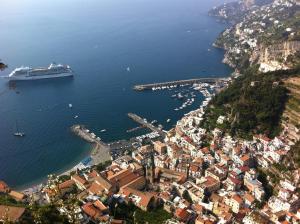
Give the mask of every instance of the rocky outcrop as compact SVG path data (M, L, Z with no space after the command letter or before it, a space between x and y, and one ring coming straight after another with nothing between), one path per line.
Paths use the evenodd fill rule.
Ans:
M267 46L262 45L257 48L257 50L253 51L253 52L250 58L250 62L253 64L256 63L260 65L259 69L261 72L265 72L279 70L284 70L292 68L294 65L289 56L295 55L296 54L300 52L300 41L286 41L284 42Z

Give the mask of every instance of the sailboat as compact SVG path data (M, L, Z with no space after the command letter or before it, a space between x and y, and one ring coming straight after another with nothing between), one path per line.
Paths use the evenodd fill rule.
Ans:
M25 133L24 132L20 132L18 129L18 124L16 121L16 133L15 131L14 136L19 137L24 137L25 135Z

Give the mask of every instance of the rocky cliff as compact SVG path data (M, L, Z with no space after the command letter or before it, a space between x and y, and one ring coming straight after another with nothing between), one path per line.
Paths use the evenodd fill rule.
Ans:
M279 70L284 70L293 68L299 62L297 57L300 53L300 41L283 41L285 42L270 45L268 46L262 45L256 48L252 53L250 60L251 64L259 64L259 71L264 72Z

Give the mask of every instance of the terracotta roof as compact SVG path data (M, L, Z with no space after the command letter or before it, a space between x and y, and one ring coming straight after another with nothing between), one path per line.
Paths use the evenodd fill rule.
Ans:
M246 154L242 156L241 159L241 160L245 162L246 161L250 159L249 155Z
M112 188L112 185L109 180L108 180L100 175L100 176L95 177L94 181L102 187L108 191Z
M110 170L106 172L107 177L109 177L115 174L113 171Z
M102 215L101 211L94 207L92 203L90 202L87 203L82 206L82 210L89 216L93 219L96 220L100 219L101 215Z
M190 171L195 172L199 171L200 170L199 166L198 166L194 164L193 163L190 167Z
M134 180L135 179L139 178L140 175L135 173L128 169L125 169L108 178L108 180L112 182L113 184L117 184L118 182L118 186L121 187Z
M236 185L237 185L241 184L241 180L238 179L230 176L227 178L233 183Z
M210 152L208 147L205 147L200 149L202 152L202 153L206 154L210 154L208 153Z
M75 183L75 181L71 179L69 180L68 180L62 183L60 183L58 187L61 189L69 188L73 186Z
M156 141L152 143L155 145L158 145L160 147L165 147L166 145L166 144L160 141Z
M199 204L195 204L194 207L194 211L195 209L196 213L201 214L203 211L203 206L202 206Z
M165 192L161 192L159 196L161 198L165 200L166 200L166 201L171 199L171 196L169 192L167 191L163 191Z
M252 203L256 200L255 199L251 194L247 193L244 195L245 200L250 201L248 202Z
M85 185L87 182L84 178L78 175L73 175L72 178L74 181L79 183L83 185Z
M11 196L17 200L23 200L25 197L26 196L22 193L14 191L10 191L9 194Z
M244 203L243 202L242 198L238 195L236 194L231 198L240 204Z
M103 212L107 210L108 208L99 200L97 200L92 204L101 211Z
M206 178L206 182L204 182L204 185L207 187L209 187L218 183L218 182L219 181L214 178L210 176L207 176Z
M242 166L238 168L243 172L249 171L251 169L247 166Z
M147 208L150 202L153 197L153 194L145 194L141 197L141 201L140 199L139 203L141 206L146 208L146 206Z
M181 208L177 208L179 209L176 209L175 214L175 216L179 219L183 221L186 221L188 219L189 215L189 214L186 209Z
M3 219L7 218L11 221L15 222L19 220L22 215L24 214L25 210L25 208L21 207L8 206L0 205L0 220Z
M145 208L147 208L151 200L154 196L154 194L149 192L142 192L129 187L126 187L122 189L122 194L129 198L130 196L134 195L140 198L140 201L137 203L141 206Z
M96 178L94 177L101 175L95 170L94 170L87 175L91 178Z
M125 222L123 220L113 219L112 219L110 223L111 224L122 224Z
M89 188L87 190L90 194L99 195L103 193L105 189L100 185L95 182L93 182Z

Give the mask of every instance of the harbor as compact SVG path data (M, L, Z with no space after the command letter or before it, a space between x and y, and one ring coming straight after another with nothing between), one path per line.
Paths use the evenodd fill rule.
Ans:
M215 84L226 80L226 78L195 78L197 79L178 80L165 82L161 82L149 84L142 84L136 85L132 88L135 90L138 91L150 90L165 89L170 89L174 88L181 87L198 83L202 83Z

